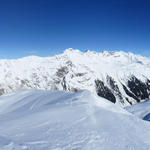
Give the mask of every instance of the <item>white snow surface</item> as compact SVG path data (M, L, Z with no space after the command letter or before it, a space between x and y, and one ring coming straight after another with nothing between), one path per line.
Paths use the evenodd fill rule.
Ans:
M148 100L150 99L146 100L142 102L135 104L131 106L125 107L125 109L135 115L144 120L150 121L150 100Z
M64 90L64 83L66 87L66 91L73 91L83 89L89 89L92 93L96 93L94 80L98 79L102 80L106 85L108 84L106 80L107 75L111 76L115 81L118 86L123 98L129 98L132 103L136 103L136 101L127 95L124 91L122 87L122 82L126 86L126 81L133 75L142 81L150 78L150 59L139 55L135 55L131 53L126 53L122 51L116 51L112 52L106 51L100 53L88 50L89 51L83 52L69 48L61 54L50 57L45 57L31 56L18 59L0 59L0 69L1 73L0 78L0 93L8 93L16 90L17 89L25 88L53 90ZM129 105L129 103L125 100L123 104L124 106ZM116 103L122 104L118 98Z
M4 95L0 97L0 150L112 150L150 150L150 126L149 122L143 120L131 114L122 108L102 98L95 95L88 91L84 90L79 92L73 93L66 92L62 91L54 91L32 90L21 90L16 92Z

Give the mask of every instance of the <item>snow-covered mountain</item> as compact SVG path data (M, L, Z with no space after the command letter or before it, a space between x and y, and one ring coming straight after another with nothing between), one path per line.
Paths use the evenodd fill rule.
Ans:
M0 97L0 150L112 150L150 150L150 126L149 122L142 120L126 111L119 106L112 103L85 90L80 92L72 93L61 91L53 91L31 90L23 90L4 95Z
M85 52L78 51L80 50L67 49L61 54L50 57L45 57L45 58L34 56L25 57L20 59L0 59L0 94L6 93L22 88L31 88L51 90L58 90L77 91L81 89L88 89L93 93L105 98L115 103L125 106L138 102L142 100L150 97L150 59L139 55L135 55L131 53L126 53L122 51L116 51L112 52L106 51L100 53L89 50Z

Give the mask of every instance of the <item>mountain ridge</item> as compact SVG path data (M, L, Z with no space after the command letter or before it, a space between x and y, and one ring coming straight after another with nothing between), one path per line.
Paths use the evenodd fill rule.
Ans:
M112 103L104 99L93 94L87 90L82 90L76 93L64 91L56 91L34 90L20 90L15 92L1 96L0 99L0 149L3 150L54 150L73 150L77 149L84 150L111 150L109 149L118 150L125 150L129 149L136 150L150 150L150 129L149 122L143 120L128 112L124 109L119 106Z
M89 50L85 52L81 52L80 50L70 48L65 50L62 54L47 57L31 56L26 57L17 59L0 59L0 68L1 72L0 81L0 94L8 93L17 89L26 88L40 89L51 90L58 90L77 91L83 89L87 89L91 91L91 92L107 99L122 106L130 105L141 101L150 97L150 59L142 56L131 53L127 53L122 51L109 51L97 52Z

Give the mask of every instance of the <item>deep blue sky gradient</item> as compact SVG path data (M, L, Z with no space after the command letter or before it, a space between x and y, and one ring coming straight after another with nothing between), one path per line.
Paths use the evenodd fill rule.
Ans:
M108 50L123 50L141 54L145 56L150 56L150 0L0 0L0 58L15 58L29 55L50 56L62 52L64 49L72 47L83 51L90 49L97 51Z

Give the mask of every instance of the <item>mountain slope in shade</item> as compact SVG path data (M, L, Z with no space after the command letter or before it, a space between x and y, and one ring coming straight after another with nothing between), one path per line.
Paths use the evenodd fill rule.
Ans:
M31 56L19 59L9 60L6 59L0 60L0 69L1 73L0 78L0 94L8 93L17 89L26 88L31 88L51 90L58 90L77 91L83 89L88 89L93 93L105 98L115 103L125 106L139 102L144 99L149 98L150 94L150 59L148 58L137 55L130 53L126 53L121 51L115 52L111 52L105 51L100 53L91 51L82 52L78 50L68 49L61 54L50 57L46 57L44 58L35 56Z
M29 90L24 90L13 93L1 96L0 99L0 150L6 150L10 149L17 150L73 150L77 149L84 150L111 150L109 149L118 150L125 150L129 149L136 150L150 150L150 129L149 122L144 121L134 116L118 106L102 98L92 94L88 91L82 91L74 93L70 93L61 91L51 91Z

